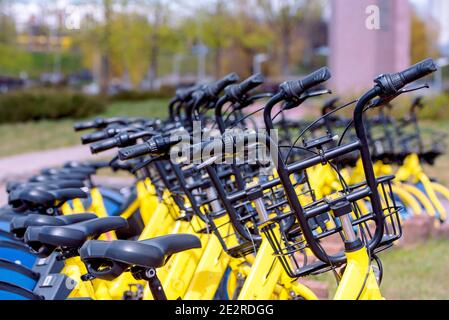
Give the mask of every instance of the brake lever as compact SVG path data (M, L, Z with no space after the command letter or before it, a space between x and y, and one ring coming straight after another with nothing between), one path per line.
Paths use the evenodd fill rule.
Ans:
M148 130L144 130L142 131L138 131L130 135L130 140L136 140L140 138L149 137L154 136L159 134L159 132L155 131Z
M322 90L318 90L310 92L309 92L305 95L304 99L307 99L313 97L320 96L326 94L332 94L332 90L328 89L320 89Z
M398 92L399 93L392 96L386 97L380 97L374 100L370 106L369 105L368 109L377 107L388 104L393 100L399 96L399 95L416 91L423 89L427 89L431 87L427 84L421 86L409 89L402 89Z
M261 99L270 98L275 94L272 93L262 93L251 96L248 96L242 97L241 101L234 107L234 110L242 110L247 107L254 103L256 101Z
M402 94L408 93L424 89L428 89L430 88L429 84L427 84L417 87L409 89L404 88L399 91L399 95Z
M147 166L153 162L162 158L162 156L158 156L156 157L152 157L147 160L144 161L134 167L131 171L131 173L135 174L137 171Z
M119 159L118 155L114 156L109 162L109 167L112 167L114 162L118 160Z
M274 93L268 92L270 93L264 93L256 94L248 98L247 100L252 103L253 102L257 100L266 98L270 98L274 96Z
M332 94L332 91L328 89L321 89L323 90L318 90L310 92L308 92L303 95L298 99L295 101L288 102L283 108L283 110L289 110L294 108L300 105L308 99L314 97L320 96L326 94Z

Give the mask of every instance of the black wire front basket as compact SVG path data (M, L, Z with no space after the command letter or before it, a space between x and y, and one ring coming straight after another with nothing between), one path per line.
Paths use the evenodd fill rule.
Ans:
M241 257L251 253L255 253L260 242L260 238L256 233L258 229L254 226L257 222L257 214L249 202L244 200L229 200L228 196L241 190L248 180L253 178L252 171L248 168L244 171L245 175L240 186L237 180L237 175L232 166L228 164L209 166L200 169L194 164L171 163L171 169L166 171L167 175L173 174L174 178L170 180L169 189L174 200L179 209L174 211L178 215L174 219L184 219L190 222L193 229L196 233L203 233L214 234L220 242L225 252L234 257Z
M293 278L325 272L341 266L330 261L323 261L316 259L311 251L297 222L286 229L295 214L284 207L282 214L273 216L261 226L261 230L269 241L276 256L289 276ZM304 214L308 219L309 226L313 231L314 241L318 242L322 249L329 256L341 254L343 250L345 240L341 224L329 209L328 196L304 207ZM349 202L352 208L351 223L355 233L360 239L366 243L372 238L375 227L374 216L369 203L366 198L370 192L366 183L350 186L347 190L335 193L331 197L343 198ZM402 232L399 214L402 208L396 204L395 196L392 189L393 176L378 178L378 188L382 203L383 215L385 221L382 241L375 247L375 252L379 252L392 245L393 242L401 237Z

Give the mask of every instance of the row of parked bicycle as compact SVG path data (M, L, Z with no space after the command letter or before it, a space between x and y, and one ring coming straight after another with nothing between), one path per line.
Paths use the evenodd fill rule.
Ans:
M338 98L326 102L318 119L307 121L286 116L285 111L298 108L304 101L330 93L322 85L332 76L327 68L322 68L302 79L281 84L275 94L256 91L264 80L260 73L240 82L235 73L215 82L179 90L168 106L168 119L152 119L123 117L95 119L75 124L75 130L94 130L82 136L82 144L89 144L93 154L118 148L117 155L110 161L70 162L59 168L47 168L25 182L12 182L7 185L8 205L0 210L0 299L67 299L74 298L109 299L317 299L313 291L296 279L332 271L338 284L334 299L382 299L380 287L383 270L378 253L392 246L402 235L401 222L415 215L426 214L434 216L440 225L446 218L445 201L449 201L449 190L425 175L420 163L432 164L444 149L440 137L430 134L431 142L424 141L426 137L418 122L418 112L424 106L421 97L415 100L407 117L397 121L390 115L391 103L398 95L417 89L406 86L437 70L433 60L426 60L400 73L382 75L375 79L375 85L356 101L337 107ZM94 176L103 168L128 172L135 176L134 184L120 190L97 185ZM346 117L337 112L354 105L352 116ZM259 112L263 114L263 126L257 121Z

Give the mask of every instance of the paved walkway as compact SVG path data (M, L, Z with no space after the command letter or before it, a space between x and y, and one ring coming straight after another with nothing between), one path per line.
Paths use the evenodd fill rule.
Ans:
M22 180L32 175L37 173L43 168L55 166L59 166L69 161L79 161L93 159L91 160L111 157L116 153L113 151L109 152L105 152L95 156L91 154L88 146L73 146L75 147L70 147L22 154L13 156L0 158L0 204L6 203L6 195L4 189L4 185L7 181L16 180Z
M115 151L101 153L101 156L95 156L91 154L88 146L73 146L75 147L70 147L22 154L8 157L0 158L0 183L2 183L13 178L25 177L36 173L43 168L61 165L66 162L73 160L74 161L78 161L92 159L98 159L112 156Z

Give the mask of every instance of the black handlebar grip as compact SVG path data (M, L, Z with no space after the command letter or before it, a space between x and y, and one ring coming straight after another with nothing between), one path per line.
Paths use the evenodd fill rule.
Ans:
M109 137L109 134L105 131L98 131L92 133L86 134L81 137L81 140L82 144L87 144L99 141L105 139Z
M241 82L241 83L237 85L239 90L240 95L241 94L245 94L251 90L262 84L265 80L263 75L260 73L258 73L253 75Z
M181 101L184 101L190 97L194 91L198 90L200 87L200 85L196 85L184 89L180 89L176 90L176 98Z
M95 126L95 121L89 120L91 121L88 121L78 122L74 124L74 130L76 131L80 131L94 128Z
M115 137L113 138L108 139L92 144L90 147L91 153L94 154L108 150L118 146L119 141Z
M433 59L426 59L399 73L399 74L403 79L406 85L426 76L436 71L437 71L437 67Z
M307 90L316 86L330 79L331 77L331 73L328 67L324 67L310 74L305 78L304 78L299 81L301 86L302 86L303 90Z
M381 95L393 96L397 95L401 89L407 85L436 71L437 67L433 59L427 59L420 62L403 71L398 73L388 74L383 74L378 77L374 80L377 85L381 90Z
M225 89L225 96L223 101L227 101L231 100L243 102L242 100L246 99L246 94L253 89L260 85L264 83L265 79L262 73L257 73L244 80L239 84L228 85ZM241 103L238 107L240 110L252 104Z
M294 81L288 81L281 84L280 87L286 96L286 98L294 97L298 97L307 90L312 88L330 79L331 77L331 73L328 67L322 67L304 78L300 80Z
M214 96L216 96L227 86L238 81L239 79L238 75L235 73L230 73L221 79L211 84L207 87L209 95Z
M151 152L152 148L147 144L149 143L141 143L143 144L139 144L132 146L120 149L118 152L118 156L120 160L127 160L145 155Z

